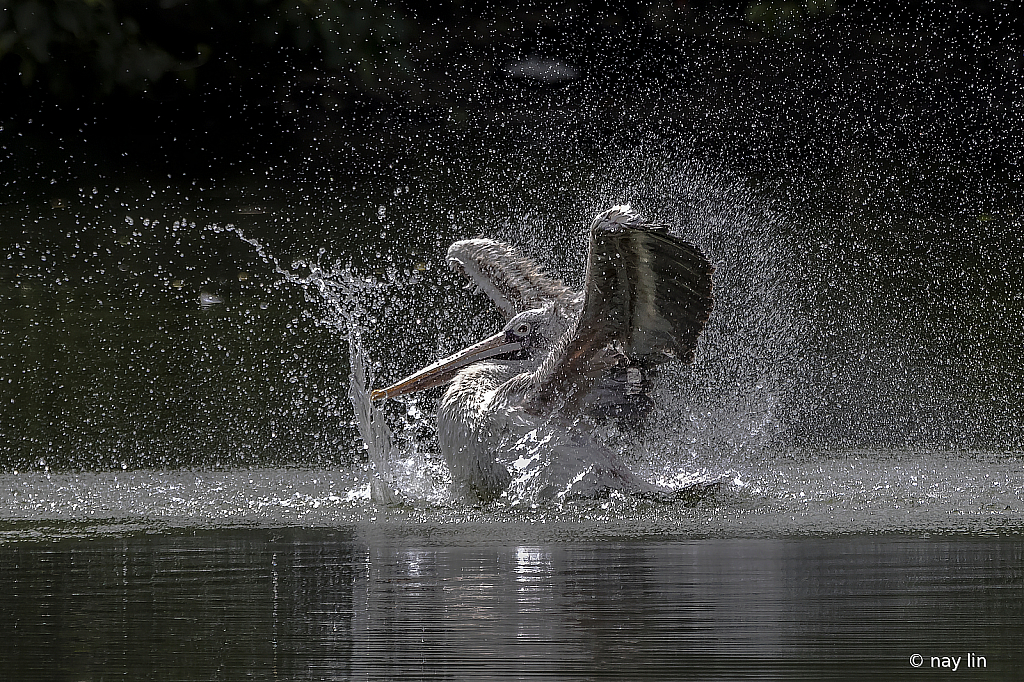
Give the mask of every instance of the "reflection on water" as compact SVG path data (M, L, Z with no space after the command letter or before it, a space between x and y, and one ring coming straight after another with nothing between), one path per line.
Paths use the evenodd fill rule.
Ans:
M969 653L986 658L985 679L1018 679L1024 671L1024 600L1022 593L1024 549L1018 539L926 540L895 537L786 540L711 540L667 543L631 542L495 545L482 536L463 546L434 547L427 539L394 545L371 530L223 530L8 545L0 557L0 578L6 590L0 605L0 663L8 680L370 679L853 679L871 674L890 680L910 674L910 656L960 657L962 673Z

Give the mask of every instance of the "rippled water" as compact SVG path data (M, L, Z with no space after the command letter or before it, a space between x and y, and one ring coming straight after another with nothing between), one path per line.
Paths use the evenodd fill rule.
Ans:
M957 672L984 679L1018 679L1023 672L1022 543L1009 539L918 539L895 536L819 539L723 539L671 542L630 539L552 543L548 540L517 541L513 536L535 533L490 525L495 532L465 532L454 545L438 539L426 524L397 540L385 525L324 529L222 530L158 533L128 532L116 537L18 543L0 553L0 576L6 588L0 605L1 663L9 680L201 679L376 680L423 679L812 679L905 678L919 662L932 676Z

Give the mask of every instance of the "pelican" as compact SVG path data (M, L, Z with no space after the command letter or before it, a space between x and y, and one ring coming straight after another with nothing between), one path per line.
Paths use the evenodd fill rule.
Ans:
M502 242L481 238L455 242L447 252L448 265L464 274L497 305L507 323L492 336L432 364L383 389L372 391L371 400L389 399L449 383L438 412L438 443L460 495L485 502L499 498L564 500L580 496L594 496L613 490L642 494L668 491L637 476L591 432L596 418L642 416L652 404L646 393L656 367L669 360L692 363L696 345L713 305L711 264L698 248L669 233L667 226L648 223L626 204L598 213L591 225L584 290L576 292L542 271L537 264Z

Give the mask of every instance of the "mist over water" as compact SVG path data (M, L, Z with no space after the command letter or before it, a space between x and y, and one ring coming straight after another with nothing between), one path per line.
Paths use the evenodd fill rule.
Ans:
M556 193L503 182L514 168L455 179L409 191L402 184L382 199L343 200L330 227L296 245L268 226L292 223L287 204L216 201L215 220L162 219L156 209L133 206L115 228L93 219L52 244L25 239L22 270L9 286L8 305L41 334L33 346L47 357L8 355L8 361L63 382L65 411L50 417L50 433L31 435L45 423L30 414L39 400L13 400L8 443L29 444L10 451L9 519L149 514L207 524L237 519L331 523L377 513L369 491L373 479L349 400L349 340L359 338L374 385L380 386L495 331L501 320L483 296L471 294L443 262L449 241L480 234L512 243L576 289L582 285L587 227L594 212L623 201L701 246L715 266L715 309L691 367L667 366L655 389L658 409L641 436L605 426L601 435L645 478L675 487L702 481L726 482L704 513L718 509L719 532L747 532L724 521L756 508L761 531L777 527L767 516L785 508L803 515L789 530L839 531L972 526L948 516L956 509L988 528L987 514L1018 524L1021 488L1019 418L1013 395L1022 381L1011 340L1020 328L1019 293L1006 280L1021 268L1014 243L1019 216L1012 202L990 214L970 203L925 213L899 196L854 215L830 204L807 206L762 175L744 175L661 140L602 152L599 165L562 169ZM413 505L442 505L417 518L447 518L452 512L446 469L436 453L435 393L381 405L395 442L386 477ZM350 482L312 491L282 489L268 506L257 496L221 499L243 479L278 481L274 463L328 466ZM257 467L256 473L208 473L221 483L192 487L190 473L164 472L190 495L173 495L142 476L131 494L122 495L123 478L102 471L177 464ZM79 495L78 474L59 473L66 466L94 471L98 508ZM612 508L657 518L677 512L619 501ZM936 193L927 180L903 176L905 193ZM44 385L22 373L22 396L37 395ZM54 469L34 492L25 472ZM345 231L355 229L364 241L344 252ZM47 274L56 257L69 264L62 277ZM111 347L118 360L101 371L104 351ZM40 341L62 322L55 347ZM599 502L572 513L602 516ZM914 521L905 509L933 505ZM868 508L876 516L864 526L858 510ZM79 359L77 371L59 357Z
M735 519L752 511L765 533L780 511L793 533L1019 525L1022 375L1019 338L1024 337L1019 120L1011 104L1021 85L1009 70L995 70L984 79L942 71L942 54L924 54L906 79L880 56L841 67L812 50L783 45L766 56L725 42L692 47L688 57L672 56L672 77L636 69L622 35L600 37L604 68L561 86L483 82L476 109L401 113L377 122L333 121L346 144L327 134L310 140L299 162L232 178L187 182L135 178L73 160L23 177L4 176L10 198L0 207L3 235L1 368L7 389L0 427L7 519L135 517L215 524L228 521L325 523L384 514L370 499L374 472L350 402L350 339L359 339L374 386L388 383L498 329L501 320L484 297L469 293L443 260L452 240L482 235L511 243L575 289L582 285L589 222L597 211L625 202L703 248L714 265L716 306L691 367L666 366L654 392L658 408L641 435L603 426L599 435L647 479L677 486L697 481L724 481L696 517L718 518L718 533L746 533ZM387 477L423 519L477 514L449 498L447 474L436 453L436 391L379 406L395 441ZM568 517L599 518L603 504L654 524L692 512L615 499L579 504ZM276 485L285 476L279 495L245 495L245 486ZM307 491L297 480L331 471L330 483ZM171 487L148 480L169 475Z

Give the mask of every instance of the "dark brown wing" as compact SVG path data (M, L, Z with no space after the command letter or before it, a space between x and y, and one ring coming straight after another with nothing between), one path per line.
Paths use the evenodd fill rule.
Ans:
M609 215L611 211L597 217L592 227L583 310L574 328L552 352L537 372L534 393L526 407L542 413L563 406L568 409L578 408L596 381L613 367L636 367L645 370L674 358L686 363L692 362L698 337L705 326L712 308L712 267L700 250L683 240L670 234L664 226L643 224L632 214Z

